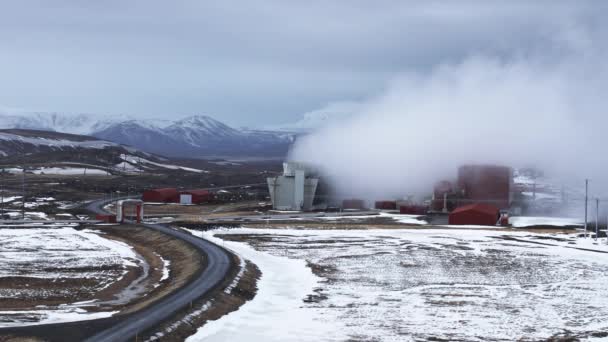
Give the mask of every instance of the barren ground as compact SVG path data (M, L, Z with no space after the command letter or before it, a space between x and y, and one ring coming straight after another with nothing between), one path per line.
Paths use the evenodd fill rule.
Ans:
M293 326L282 329L299 341L333 340L341 341L429 340L448 341L576 340L608 337L608 300L599 295L608 284L608 260L605 253L590 251L605 248L591 240L581 240L570 234L551 232L511 230L409 229L315 229L295 225L284 230L239 228L208 232L225 240L239 243L229 245L238 252L238 244L246 244L264 253L278 257L304 260L319 279L318 287L310 289L309 295L296 299L283 297L284 305L294 300L300 301L290 312L268 317L268 327L243 321L228 321L228 326L241 325L239 330L217 335L211 341L256 335L251 341L275 341L272 326ZM292 323L290 317L313 317ZM285 272L311 272L304 269Z

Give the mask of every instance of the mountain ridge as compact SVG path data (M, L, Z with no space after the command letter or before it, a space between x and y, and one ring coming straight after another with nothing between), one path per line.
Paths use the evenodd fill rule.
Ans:
M233 128L207 115L194 115L174 120L141 120L128 116L99 118L90 114L70 114L35 112L14 114L0 113L0 129L31 129L92 136L117 143L135 147L144 151L173 157L244 156L267 156L271 157L284 156L295 139L295 134L285 132L263 131Z

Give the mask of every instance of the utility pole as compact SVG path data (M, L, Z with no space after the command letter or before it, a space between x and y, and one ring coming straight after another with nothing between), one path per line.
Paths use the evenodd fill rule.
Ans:
M598 225L599 217L599 198L596 198L596 207L595 232L595 239L597 242L599 231Z
M0 197L1 195L0 204L1 213L0 215L0 219L4 219L4 174L5 170L3 167L0 177Z
M584 236L586 239L587 235L587 230L588 212L588 184L589 180L587 179L585 179L585 211L584 232Z
M24 166L22 172L22 213L22 220L26 219L25 218L25 202L26 198L25 189L25 166Z

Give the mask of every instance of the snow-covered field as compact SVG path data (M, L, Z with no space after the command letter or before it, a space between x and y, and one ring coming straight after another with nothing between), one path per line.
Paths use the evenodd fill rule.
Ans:
M2 209L0 212L4 217L5 219L18 220L22 218L22 216L27 220L49 220L54 218L59 220L74 219L78 218L66 212L58 212L54 214L48 214L49 211L53 212L56 210L64 210L72 208L80 204L79 202L63 201L58 201L53 197L28 197L24 204L22 200L22 196L10 195L12 196L6 195L0 201L2 204ZM22 209L26 210L22 215ZM1 221L0 226L4 225Z
M584 220L581 220L573 218L542 217L519 217L510 217L509 222L513 227L518 228L537 226L569 227L582 226L584 225Z
M61 139L57 139L37 137L29 137L3 132L0 135L0 140L9 141L16 141L41 146L57 147L84 148L102 149L114 146L118 146L118 144L106 141L99 140L81 141L77 141Z
M111 175L108 171L100 169L95 168L75 167L39 167L37 168L30 168L26 169L26 172L39 175L80 175L84 176L88 175L92 176L107 175ZM18 174L22 173L24 169L18 168L11 168L5 170L8 172Z
M31 172L37 174L43 174L64 175L110 175L110 173L104 170L97 169L93 168L66 167L42 167Z
M209 172L203 170L181 166L170 164L166 164L154 162L140 157L131 155L121 154L120 158L124 161L120 164L116 166L120 168L121 164L123 168L127 166L123 163L131 164L131 167L138 171L142 168L138 169L133 165L139 165L144 168L151 165L167 169L175 170L179 170L198 173L204 173Z
M90 319L112 315L113 312L88 313L85 308L96 304L92 302L73 303L65 302L59 305L37 306L36 310L11 307L11 301L26 300L34 302L39 301L75 298L90 296L114 283L126 274L128 267L136 267L140 261L132 248L121 242L105 238L97 232L90 230L77 230L72 227L58 228L0 228L0 301L4 304L0 309L0 327Z
M361 340L365 341L442 340L479 341L500 340L509 341L521 339L531 340L546 339L569 331L582 338L608 336L608 296L602 295L608 287L608 254L586 250L608 251L608 246L589 239L578 239L570 235L538 234L484 230L437 229L351 230L248 229L241 228L193 233L219 242L256 264L262 272L258 295L236 312L204 326L187 341L293 341Z
M413 215L399 214L384 212L379 212L378 214L372 215L347 215L333 216L323 217L317 218L321 220L338 221L352 221L373 219L377 218L382 219L388 219L398 223L412 225L423 225L429 222L425 221L423 216L417 215Z

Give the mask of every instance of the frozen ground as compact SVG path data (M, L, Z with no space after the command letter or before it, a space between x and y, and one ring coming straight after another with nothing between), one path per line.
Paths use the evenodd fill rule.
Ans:
M108 171L92 168L65 167L41 167L41 168L30 171L35 174L44 174L65 175L109 175Z
M254 299L246 303L237 311L226 316L220 320L209 322L194 335L187 339L187 342L204 341L208 342L221 341L314 341L324 340L343 341L347 335L342 332L343 326L333 318L326 320L322 320L321 311L305 304L302 300L313 294L313 289L320 287L323 279L314 275L306 266L306 262L302 259L288 258L258 251L242 243L226 241L216 238L210 233L202 233L198 231L191 231L196 235L205 237L234 250L243 258L251 260L259 267L263 274L257 285L258 291Z
M129 165L130 163L132 168L138 169L133 165L138 165L143 168L151 166L150 165L167 169L175 170L179 170L198 173L207 173L208 171L192 168L181 166L169 164L165 164L154 162L137 156L122 154L121 153L120 158ZM122 163L116 166L120 167L121 164L123 168L127 166Z
M57 219L76 219L73 215L66 213L58 212L54 214L46 214L50 212L55 212L58 210L66 210L78 205L80 202L62 201L58 201L52 197L28 197L24 204L22 200L22 196L12 195L11 196L5 195L0 213L6 219L16 220L22 218L22 214L21 210L25 208L25 213L24 218L27 220L46 220L54 218Z
M124 276L128 268L137 266L141 262L133 249L124 243L108 239L91 230L81 230L66 227L62 228L0 228L0 304L0 327L90 319L112 315L114 312L87 312L85 308L97 305L93 302L72 303L78 298L89 297L109 286ZM23 301L34 303L46 303L35 307L23 307Z
M331 220L348 221L350 220L353 221L371 219L386 219L391 220L397 223L412 225L421 225L429 223L423 219L425 217L418 215L412 215L400 214L384 212L379 212L375 215L353 215L345 216L323 217L317 218L320 220L326 220L333 221Z
M258 295L239 310L203 327L188 341L275 341L288 340L311 341L344 340L371 341L434 340L487 341L538 340L568 333L583 338L608 337L608 296L602 295L608 287L608 254L600 253L608 248L589 239L579 240L569 235L537 234L484 230L426 230L422 229L368 230L272 230L239 228L195 234L215 239L222 236L225 245L256 264L262 272Z
M96 176L101 175L110 175L110 173L105 170L93 168L77 167L40 167L38 168L30 168L26 170L27 172L39 175L45 174L50 175L81 175L79 176L94 175ZM6 170L7 172L14 173L18 174L23 172L23 169L19 168L11 168Z
M571 218L547 217L515 217L510 217L509 222L512 226L517 228L537 226L544 226L565 227L584 226L584 221L579 219Z

